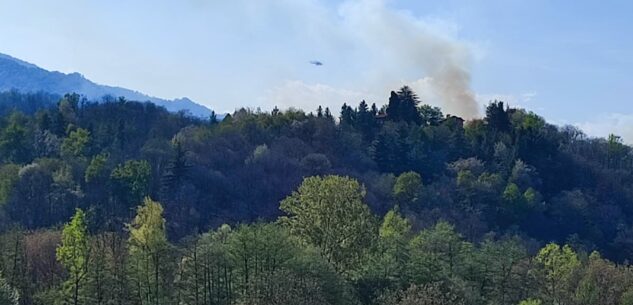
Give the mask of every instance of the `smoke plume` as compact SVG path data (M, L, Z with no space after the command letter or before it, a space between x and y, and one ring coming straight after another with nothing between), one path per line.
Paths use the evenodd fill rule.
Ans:
M358 43L361 49L371 53L373 59L369 61L376 66L376 81L388 84L398 79L418 90L432 90L446 112L466 118L478 117L478 106L471 85L471 78L469 69L471 58L470 50L467 45L451 38L456 30L449 24L436 20L427 20L414 16L407 11L398 11L387 6L388 2L384 0L362 0L358 1L349 1L342 5L339 11L350 38ZM420 84L421 79L428 85L424 88L416 88L415 84ZM430 95L425 92L418 92L422 97Z
M478 105L475 99L475 95L471 89L470 84L470 75L468 71L452 63L432 74L431 81L432 88L436 90L441 100L445 107L447 113L458 115L464 118L471 119L479 115Z

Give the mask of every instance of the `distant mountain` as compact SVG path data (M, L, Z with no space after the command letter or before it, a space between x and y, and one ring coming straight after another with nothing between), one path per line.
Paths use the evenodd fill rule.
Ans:
M202 105L196 103L187 98L183 98L172 100L168 100L150 96L137 91L119 87L115 87L97 84L87 79L82 75L78 73L67 74L55 71L48 71L30 63L0 53L0 92L15 89L22 92L37 92L41 91L61 95L68 93L78 93L92 100L100 100L103 96L124 97L129 100L140 101L149 101L153 103L164 107L168 110L174 112L182 110L188 111L193 115L199 117L208 117L211 113L210 109Z

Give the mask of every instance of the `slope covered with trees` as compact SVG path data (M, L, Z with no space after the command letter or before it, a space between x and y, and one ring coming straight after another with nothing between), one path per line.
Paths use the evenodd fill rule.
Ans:
M48 71L32 64L10 56L0 53L0 92L15 90L22 92L29 92L33 94L42 95L41 93L62 95L68 92L75 92L93 99L100 99L103 97L116 97L121 96L140 101L150 101L167 109L174 112L181 111L186 111L196 116L207 116L212 112L208 108L186 98L170 100L163 99L146 95L137 91L119 87L108 86L95 83L87 79L82 75L78 73L73 73L67 74L56 71Z
M120 100L98 104L67 94L55 106L4 113L0 121L0 301L28 304L504 304L633 304L633 273L627 263L633 256L633 153L616 135L605 139L588 138L576 128L552 126L534 113L506 107L502 102L490 103L483 118L469 121L442 113L439 108L423 105L408 87L390 95L388 103L382 107L362 101L358 106L343 105L336 119L328 108L309 113L298 110L264 112L240 109L220 122L171 113L152 104ZM48 95L22 95L15 92L3 96L7 104L29 101L30 105L47 104Z

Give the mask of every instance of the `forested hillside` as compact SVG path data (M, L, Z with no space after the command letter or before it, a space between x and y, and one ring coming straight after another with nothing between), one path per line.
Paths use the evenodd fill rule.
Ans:
M137 304L141 305L194 304L384 304L633 304L633 271L627 262L633 258L633 152L616 135L605 139L589 138L576 128L550 125L535 113L506 107L501 101L489 103L484 118L466 121L423 103L405 86L378 104L343 105L340 109L291 110L266 112L240 109L220 121L213 117L205 120L167 111L152 104L119 100L96 104L68 94L49 107L55 96L12 92L0 96L0 304Z
M87 79L82 75L78 73L73 73L67 74L55 71L48 71L35 65L7 55L0 53L0 96L6 91L17 90L21 92L26 92L34 94L38 92L44 92L51 94L63 95L68 92L76 92L91 99L101 99L104 97L118 97L120 96L140 101L148 101L164 107L173 112L182 111L187 111L196 116L208 116L211 112L211 110L186 98L182 98L171 100L163 99L146 95L140 92L124 88L97 84Z

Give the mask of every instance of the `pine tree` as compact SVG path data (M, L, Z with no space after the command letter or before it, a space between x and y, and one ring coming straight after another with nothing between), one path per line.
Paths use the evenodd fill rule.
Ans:
M417 107L419 103L419 99L415 93L407 86L403 86L397 93L393 91L391 93L386 111L388 119L392 121L404 121L404 122L420 124L421 120Z
M408 86L404 86L399 90L397 94L399 98L400 102L400 108L399 112L402 120L407 122L412 123L420 124L420 120L421 121L417 106L419 103L419 98Z
M371 109L371 113L375 116L379 114L380 112L380 111L377 107L375 103L372 103Z
M214 125L218 123L217 113L216 115L215 111L211 111L211 113L209 119L209 123L210 125Z
M401 118L401 103L400 98L396 92L392 91L391 91L390 96L386 110L386 113L389 120L394 121L399 121Z
M355 128L361 132L364 140L369 142L374 138L377 126L376 115L372 110L370 110L366 102L363 100L359 104L356 116Z
M329 108L330 107L326 107L325 109L325 113L324 114L325 118L330 119L328 120L333 120L333 117Z
M342 125L352 126L354 125L355 115L355 111L349 106L345 102L341 108L340 121Z

